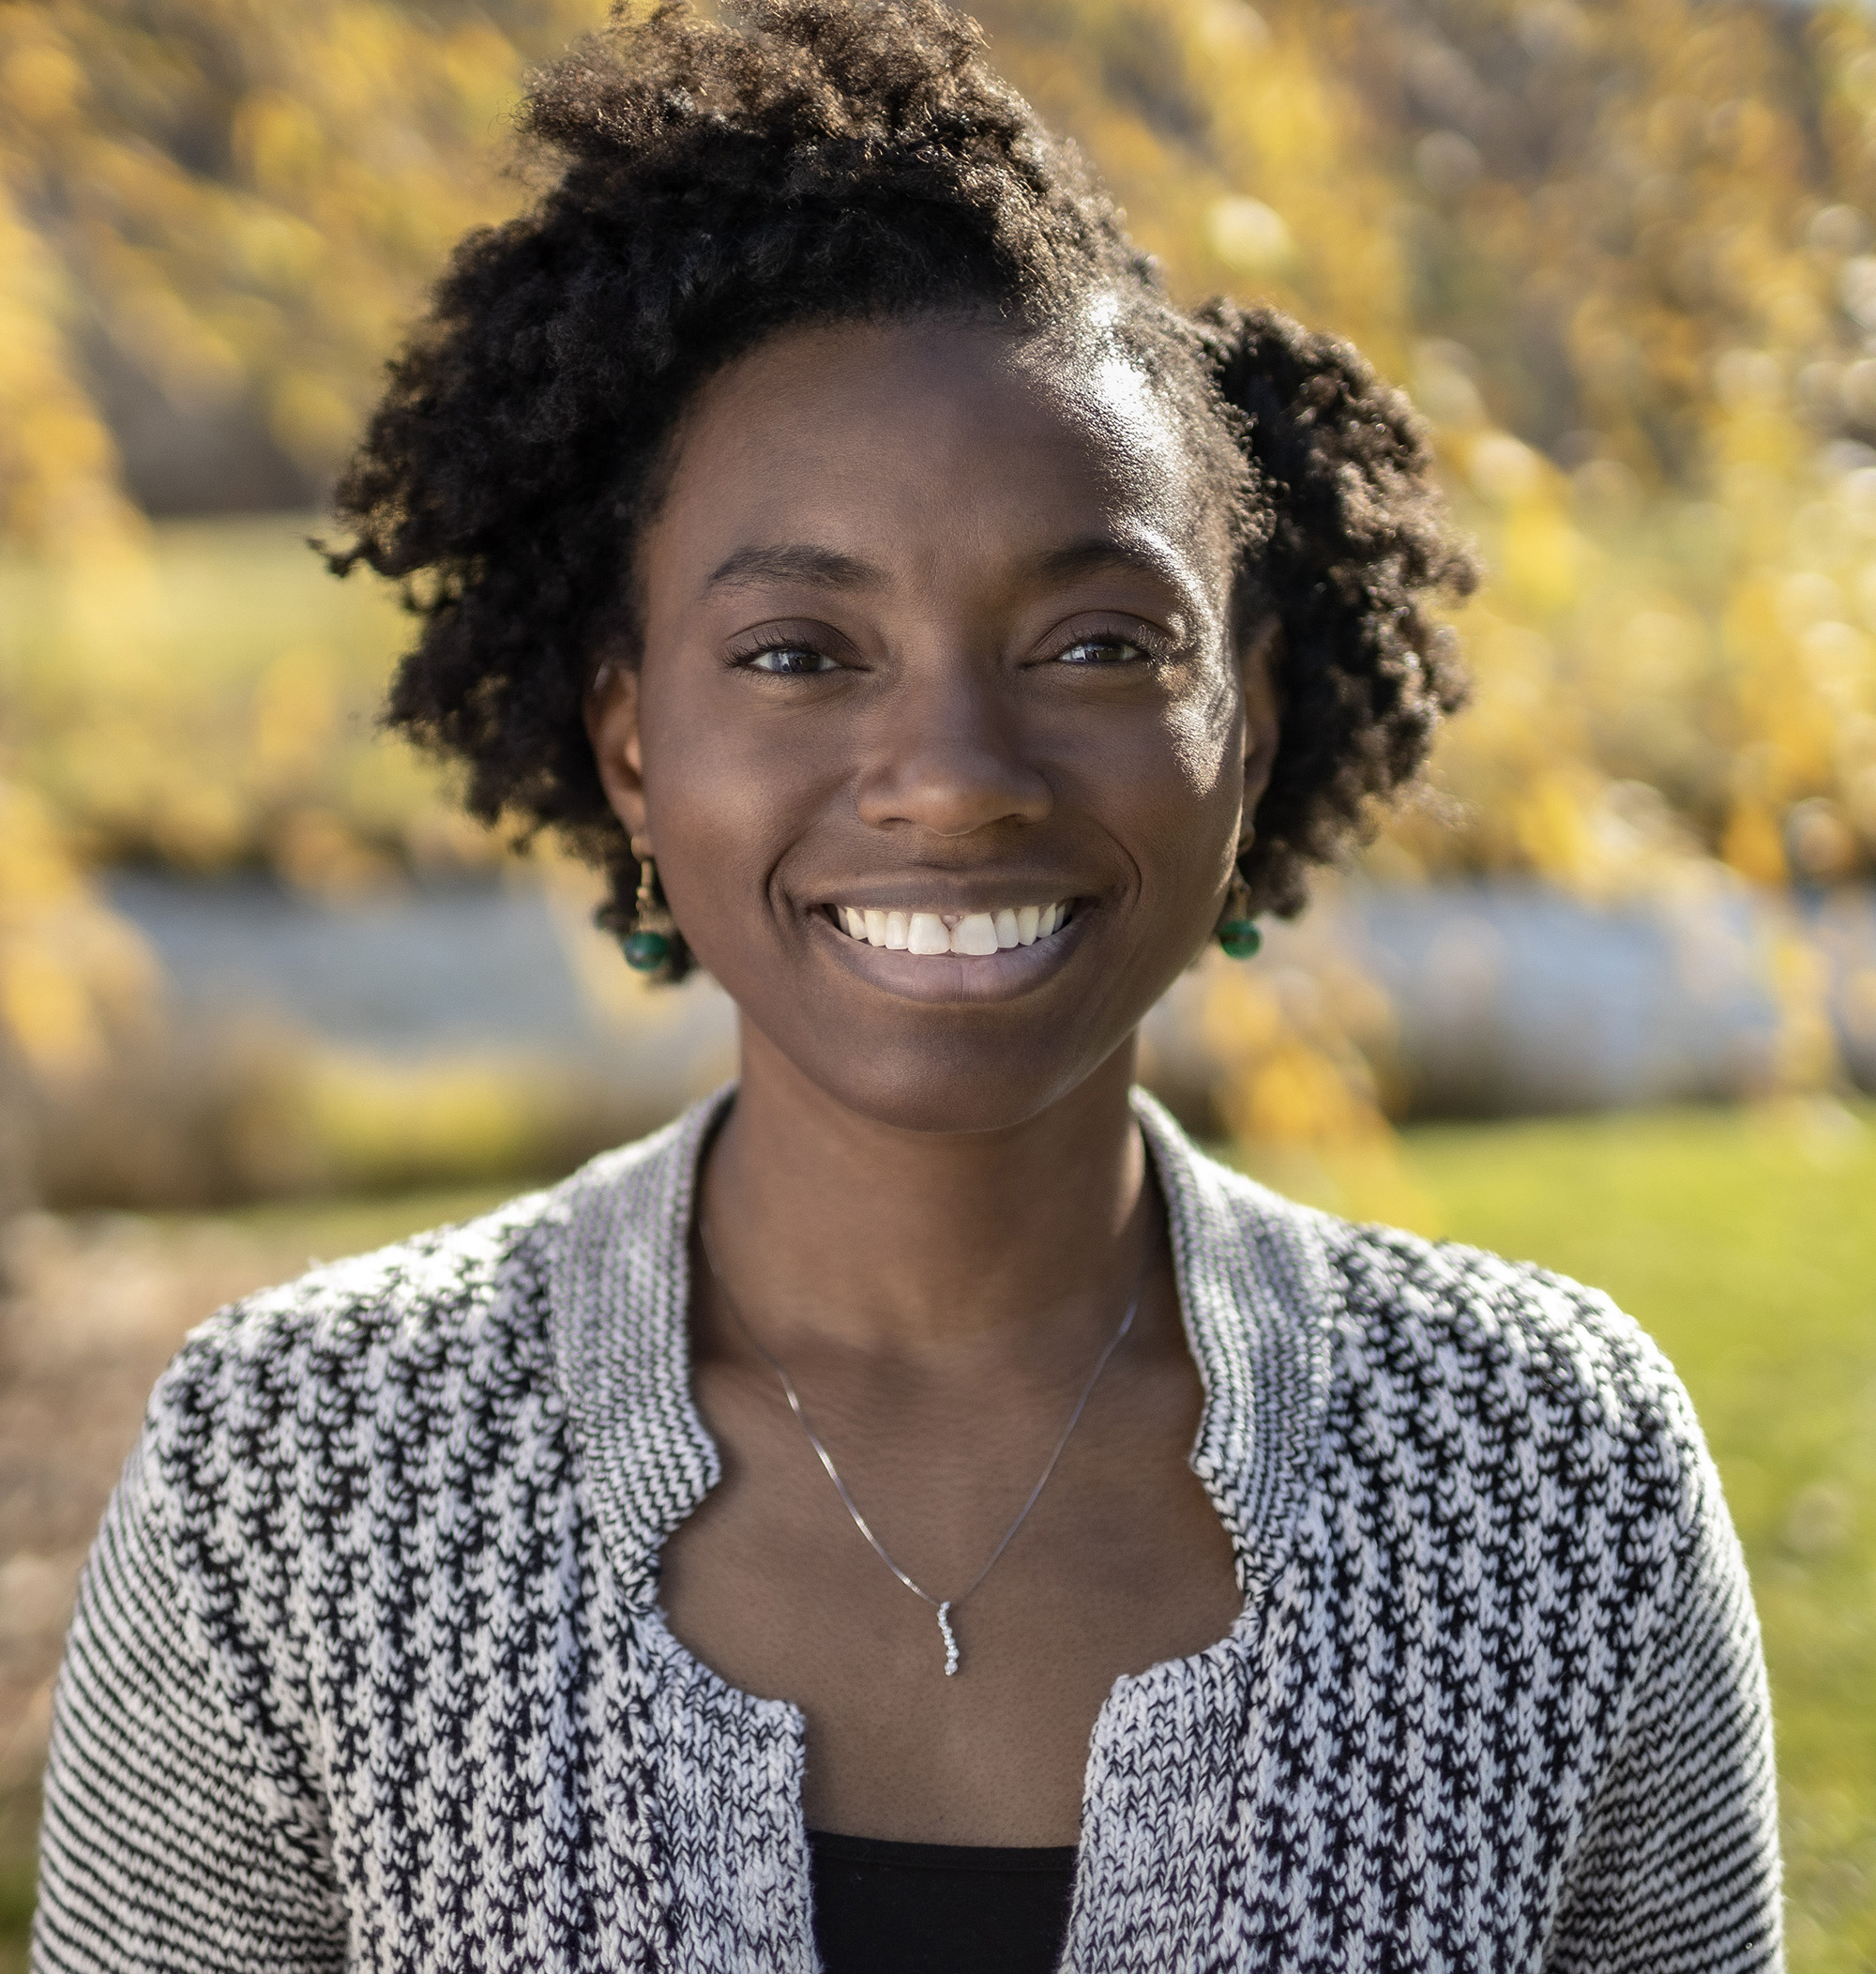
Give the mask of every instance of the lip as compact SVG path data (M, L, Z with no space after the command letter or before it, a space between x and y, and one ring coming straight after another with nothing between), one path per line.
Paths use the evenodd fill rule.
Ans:
M920 956L856 941L836 927L824 908L815 907L809 915L814 922L814 936L825 942L835 959L855 976L898 997L930 1005L965 1005L1001 1002L1033 991L1057 973L1076 949L1099 907L1085 898L1075 897L1070 919L1046 940L981 956L942 955Z
M930 873L921 873L914 881L896 883L889 890L871 882L828 888L808 909L824 911L833 903L855 909L966 915L995 912L1059 902L1081 903L1085 895L1073 884L1059 877L999 884L994 895L980 887L955 891L942 882L933 882Z

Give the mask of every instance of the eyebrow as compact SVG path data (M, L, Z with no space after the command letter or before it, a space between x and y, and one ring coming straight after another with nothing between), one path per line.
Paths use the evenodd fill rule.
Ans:
M1182 591L1187 585L1173 559L1146 546L1103 536L1087 538L1044 554L1031 566L1038 576L1059 581L1114 568L1140 571Z
M808 544L782 544L762 547L748 547L735 551L710 574L704 591L766 582L792 582L849 590L881 585L885 573L870 564L829 549Z

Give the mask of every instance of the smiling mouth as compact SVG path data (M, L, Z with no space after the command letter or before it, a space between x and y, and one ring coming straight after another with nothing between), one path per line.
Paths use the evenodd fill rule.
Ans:
M975 913L863 909L834 903L826 906L826 915L840 931L858 944L921 956L958 955L984 958L1003 950L1047 942L1069 921L1075 902L1069 901Z

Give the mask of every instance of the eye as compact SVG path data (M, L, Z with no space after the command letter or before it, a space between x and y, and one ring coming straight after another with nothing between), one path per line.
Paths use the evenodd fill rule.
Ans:
M1111 633L1079 640L1058 654L1057 661L1077 665L1102 666L1128 664L1148 661L1152 656L1142 645Z
M777 676L800 676L825 673L840 669L837 661L824 653L804 645L781 645L763 648L737 661L743 668Z

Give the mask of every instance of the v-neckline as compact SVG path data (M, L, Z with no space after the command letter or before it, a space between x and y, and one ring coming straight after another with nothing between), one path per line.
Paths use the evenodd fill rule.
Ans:
M798 1707L734 1688L676 1638L657 1601L662 1545L721 1478L721 1458L693 1399L689 1348L690 1238L701 1157L734 1096L733 1087L704 1101L654 1138L595 1161L564 1188L567 1216L550 1275L551 1331L582 1484L608 1557L620 1613L648 1676L650 1742L692 1856L686 1878L698 1884L760 1883L760 1899L713 1897L688 1916L688 1951L698 1963L811 1969L810 1853L803 1804L807 1729ZM1200 1651L1117 1678L1097 1716L1083 1774L1082 1830L1126 1830L1153 1798L1161 1828L1189 1822L1194 1839L1220 1809L1224 1775L1171 1777L1151 1752L1176 1720L1244 1705L1263 1608L1315 1462L1326 1403L1330 1337L1341 1307L1323 1220L1204 1159L1153 1098L1136 1090L1132 1103L1163 1195L1182 1320L1205 1396L1189 1461L1230 1537L1243 1602L1229 1632ZM1128 1855L1102 1855L1084 1843L1078 1853L1066 1966L1076 1966L1080 1919L1116 1883L1184 1867ZM758 1912L763 1937L744 1936Z

